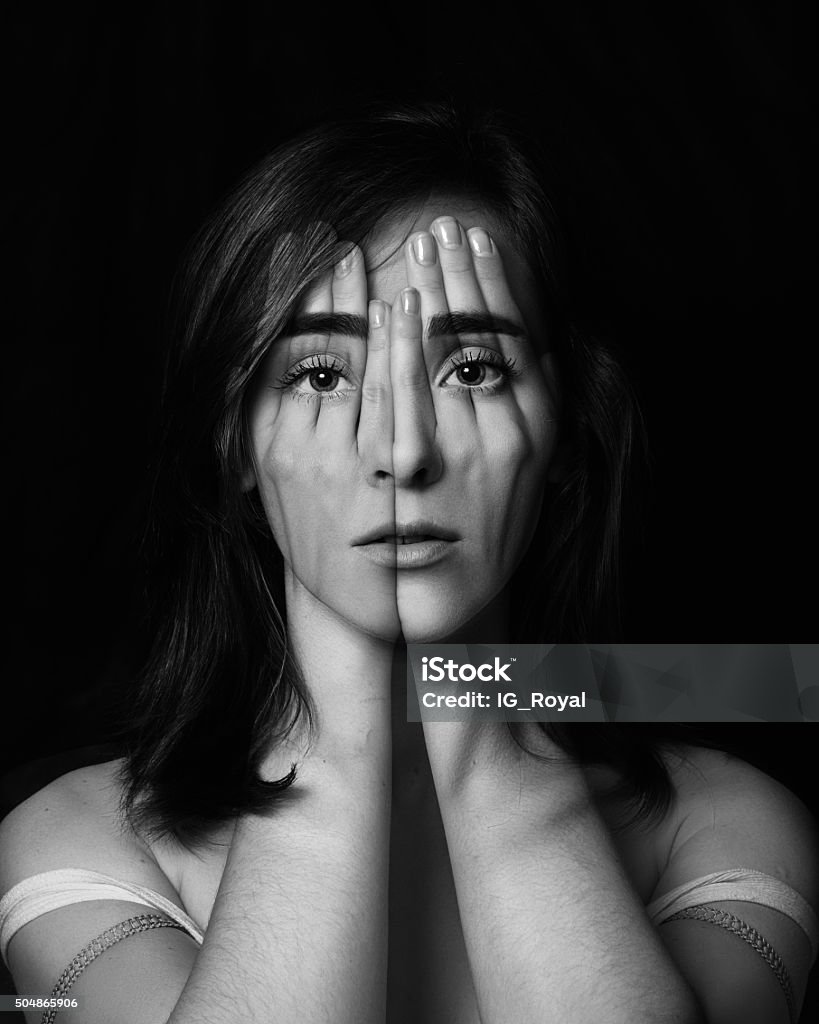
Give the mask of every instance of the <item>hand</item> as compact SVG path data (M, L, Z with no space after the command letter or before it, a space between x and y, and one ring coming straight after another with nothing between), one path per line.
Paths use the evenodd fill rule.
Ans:
M545 334L545 318L539 304L539 293L527 265L509 245L501 257L500 244L482 227L465 228L453 217L438 217L429 230L411 234L404 247L404 267L409 287L393 305L390 335L390 360L394 429L395 520L398 524L424 521L439 525L457 538L445 562L425 573L397 572L397 609L404 637L413 642L474 634L477 619L498 599L529 546L539 516L543 487L557 441L557 385ZM499 640L506 623L491 623Z
M326 741L330 732L340 738L342 759L360 748L368 735L388 733L393 641L399 636L393 570L364 560L355 542L377 526L384 534L394 535L394 496L391 482L392 416L389 400L388 327L385 317L368 319L367 283L362 252L353 245L336 267L309 288L285 335L275 341L261 369L257 389L249 413L254 472L270 527L285 560L288 635L318 716L317 726Z

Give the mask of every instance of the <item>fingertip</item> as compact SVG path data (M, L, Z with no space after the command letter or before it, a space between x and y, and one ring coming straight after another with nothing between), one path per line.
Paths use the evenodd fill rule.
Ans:
M399 297L399 301L401 309L406 316L416 316L420 315L420 294L416 288L408 287L401 291Z
M440 246L446 249L456 249L463 243L463 231L459 222L453 217L447 215L437 218L433 222L430 228L431 232L434 236Z
M368 313L370 328L382 328L385 322L387 313L387 306L382 300L377 299L369 301Z
M494 255L497 251L494 243L490 235L484 228L478 227L473 227L468 230L467 234L471 250L474 255L481 257Z
M336 277L341 278L348 276L352 271L361 261L361 251L358 246L353 243L348 247L339 260L335 263L334 272Z
M413 233L408 240L408 250L414 262L420 266L425 267L434 266L437 262L437 245L432 233L425 231Z

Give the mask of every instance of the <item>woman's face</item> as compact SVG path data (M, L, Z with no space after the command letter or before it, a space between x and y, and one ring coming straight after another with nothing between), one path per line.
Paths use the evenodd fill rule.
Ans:
M503 591L531 540L557 435L556 389L545 329L546 319L533 277L502 228L486 211L457 202L431 203L375 233L370 243L309 290L289 335L276 341L262 368L250 412L255 477L273 534L284 556L289 586L302 589L356 629L392 641L401 633L409 643L453 638L489 609L503 611Z

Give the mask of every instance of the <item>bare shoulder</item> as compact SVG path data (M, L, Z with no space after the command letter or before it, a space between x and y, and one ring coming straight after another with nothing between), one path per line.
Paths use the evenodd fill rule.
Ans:
M118 760L75 770L55 780L18 806L0 824L0 893L5 892L24 878L47 871L72 867L92 870L118 878L146 885L174 899L174 888L163 872L149 844L139 838L123 819L120 809L122 787L119 776L122 762Z
M799 891L814 905L819 904L819 832L816 821L802 802L782 784L746 762L723 752L686 746L667 753L666 758L676 797L671 816L673 829L664 881L666 885L689 880L694 869L702 874L734 867L752 868L778 877Z
M665 758L676 797L663 825L665 862L651 899L655 900L685 885L695 892L697 884L715 872L749 869L780 880L803 897L814 908L819 907L819 842L815 820L801 801L782 784L742 760L714 750L686 747L666 751ZM812 961L810 913L791 914L759 897L761 890L752 886L735 888L732 900L708 898L707 910L727 914L733 926L717 921L673 916L659 924L659 933L669 952L694 991L708 1020L771 1024L791 1020L788 995L795 1015L803 998ZM754 935L777 953L780 974L750 944ZM741 941L742 929L749 938Z
M176 886L151 847L130 829L119 811L122 786L119 777L120 761L75 770L52 782L16 808L0 824L0 895L31 876L66 868L88 869L154 891L184 909ZM92 970L79 972L71 984L71 995L79 1000L78 1021L93 1024L116 1020L124 1024L144 1024L148 1021L168 1020L194 964L198 946L187 932L166 928L142 931L104 953ZM53 908L30 898L6 932L6 955L17 992L49 993L81 951L111 928L145 910L144 905L127 894L120 898L104 897L59 903Z

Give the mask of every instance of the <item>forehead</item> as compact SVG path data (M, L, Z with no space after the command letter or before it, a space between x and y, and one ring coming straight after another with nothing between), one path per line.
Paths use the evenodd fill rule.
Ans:
M394 303L400 291L408 285L404 249L404 244L410 235L419 231L428 231L433 221L442 216L456 217L464 230L474 227L482 227L491 234L501 254L508 285L530 331L534 331L545 323L543 300L534 275L518 249L515 238L497 216L478 204L470 204L463 200L440 198L419 205L403 215L397 215L380 225L363 247L367 268L369 298Z

